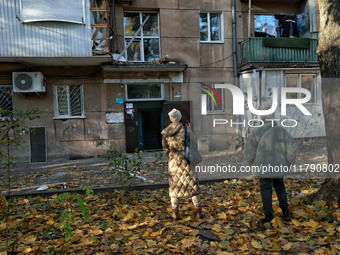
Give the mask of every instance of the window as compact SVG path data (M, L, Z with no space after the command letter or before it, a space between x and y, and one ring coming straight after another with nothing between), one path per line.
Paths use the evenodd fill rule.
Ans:
M255 37L264 37L268 35L269 36L276 36L276 23L275 16L273 15L254 15L254 23Z
M129 44L130 40L134 39L125 52L127 61L144 62L148 62L160 59L160 50L159 27L159 20L158 13L129 12L125 12L124 15L124 21L125 43L126 47ZM141 24L145 21L147 17L149 17L144 25L136 35L136 33L140 27Z
M126 87L126 95L127 101L134 101L149 100L147 101L154 100L163 100L164 98L164 85L162 84L145 84L141 85L133 84L127 84Z
M8 117L13 111L13 103L12 90L12 86L8 85L9 86L0 86L0 116L1 118Z
M310 103L316 103L316 83L317 81L316 74L286 74L285 77L285 86L288 87L299 87L304 88L310 91L311 93L311 98L309 102ZM301 98L301 93L288 93L287 96L288 99Z
M203 42L221 42L223 41L222 36L222 29L221 14L219 13L200 13L200 41Z
M214 88L214 84L210 84L210 85L207 84L201 87L202 91L203 94L207 94L207 113L220 113L224 111L224 90L221 88ZM217 93L218 95L218 96L216 95ZM218 97L219 95L219 99Z
M56 102L55 117L57 118L61 118L84 117L83 89L82 85L65 85L61 86L55 86L55 104Z

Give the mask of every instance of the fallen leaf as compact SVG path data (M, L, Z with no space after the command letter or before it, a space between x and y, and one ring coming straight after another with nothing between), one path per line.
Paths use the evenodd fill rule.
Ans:
M252 239L251 244L255 249L263 249L262 244L259 242L255 240L253 240Z
M285 244L281 247L285 250L286 251L287 251L291 249L292 247L292 243L289 242Z
M271 222L274 228L279 228L283 226L281 219L277 216L273 218Z
M30 253L34 250L31 248L27 248L24 250L23 251L25 254Z
M218 213L217 216L218 219L224 219L222 220L227 219L227 217L226 213L222 212L220 213Z
M294 219L291 219L291 221L293 224L294 225L297 227L301 226L300 225L298 221Z
M63 238L59 238L56 242L56 243L58 246L62 245L66 243L66 240Z
M314 229L316 229L319 225L319 223L313 220L308 221L310 222L305 223L305 226L308 226Z

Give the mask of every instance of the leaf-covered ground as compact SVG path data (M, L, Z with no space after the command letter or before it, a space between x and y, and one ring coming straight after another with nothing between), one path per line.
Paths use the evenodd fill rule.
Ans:
M11 170L12 182L11 184L12 192L28 192L36 190L41 185L47 185L49 190L78 188L82 185L93 187L102 187L115 186L119 185L117 178L108 166L109 161L103 158L95 158L93 159L72 160L64 162L37 164L18 164L15 168ZM145 183L149 184L156 183L168 183L167 158L164 156L159 158L160 152L142 152L143 163L141 167L140 178L135 179L135 183ZM323 164L327 163L327 157L326 142L325 138L318 138L306 143L301 142L296 165L307 164ZM224 150L222 151L212 152L204 156L204 159L201 165L213 165L217 163L225 163L238 168L242 165L246 164L243 151L236 152ZM214 173L198 173L200 180L209 179L229 178L230 176L223 172L216 172ZM8 180L5 168L0 170L0 188L0 192L8 190Z
M329 208L324 202L316 202L312 204L307 204L302 201L302 194L307 194L317 189L320 185L321 180L314 179L306 180L288 179L286 183L290 206L294 218L290 223L282 222L280 217L281 213L274 195L274 203L275 217L271 225L258 226L258 221L262 217L261 208L261 200L257 180L232 180L205 186L201 186L203 208L206 213L206 217L200 221L193 217L193 208L189 198L181 201L181 219L177 221L171 220L170 203L167 190L149 190L128 192L118 191L111 193L100 194L90 197L82 196L88 210L91 221L85 223L75 202L71 204L77 216L75 222L71 224L73 228L70 240L66 243L64 231L58 225L63 207L55 202L53 197L34 197L15 199L12 204L9 220L9 242L18 254L276 254L340 254L340 210L337 206ZM5 254L5 230L6 224L4 204L0 205L0 254Z

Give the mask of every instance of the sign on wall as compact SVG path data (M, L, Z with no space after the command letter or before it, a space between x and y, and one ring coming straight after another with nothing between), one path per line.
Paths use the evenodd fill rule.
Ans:
M22 22L54 21L66 22L84 24L85 17L84 0L71 0L73 1L65 0L20 0L20 18Z
M119 123L124 123L124 113L120 112L113 112L109 113L106 113L106 123L110 124Z
M115 98L115 102L116 104L120 104L124 103L124 98Z

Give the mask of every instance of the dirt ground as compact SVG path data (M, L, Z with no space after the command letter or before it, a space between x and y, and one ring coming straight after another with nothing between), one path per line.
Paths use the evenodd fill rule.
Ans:
M33 191L39 189L49 189L47 190L77 188L83 185L91 187L100 187L117 186L117 178L113 174L107 159L103 158L89 158L87 159L71 160L62 162L58 162L34 164L17 164L11 171L11 188L13 192L22 191L20 192ZM142 169L136 181L138 183L146 183L150 184L157 183L168 183L167 166L167 159L164 155L157 160L159 153L149 152L142 152ZM297 165L304 164L323 164L327 163L327 157L326 142L325 138L316 138L308 141L299 140L300 147L298 155ZM203 156L203 162L199 165L213 165L221 162L238 168L246 163L244 159L244 152L242 151L222 151L212 152ZM226 179L231 177L224 172L217 172L211 173L203 172L199 172L198 176L200 180L218 179ZM8 170L2 167L0 179L0 193L8 189ZM133 157L133 154L128 155Z

